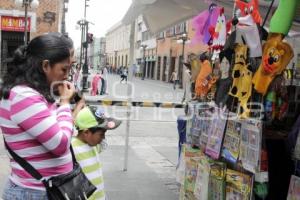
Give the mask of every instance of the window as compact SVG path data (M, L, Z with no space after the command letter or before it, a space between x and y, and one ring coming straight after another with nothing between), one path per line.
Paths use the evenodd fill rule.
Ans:
M169 28L166 32L166 37L171 37L175 35L175 29L176 28L173 27Z
M184 22L175 26L175 33L176 35L181 34L185 32L186 32L186 23Z
M142 41L145 41L150 39L151 37L151 35L149 31L146 31L142 33Z
M163 39L165 37L165 33L163 32L161 32L157 34L157 39Z

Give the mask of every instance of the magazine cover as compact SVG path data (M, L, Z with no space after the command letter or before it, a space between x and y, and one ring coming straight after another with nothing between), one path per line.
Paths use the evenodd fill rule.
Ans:
M226 200L250 200L252 188L252 177L246 174L244 174L240 172L228 169L227 168L226 175Z
M256 120L253 120L247 119L242 121L241 135L240 148L240 155L239 159L242 163L243 168L253 173L260 171L260 167L261 143L262 138L261 133L262 129L261 122Z
M226 168L226 164L221 162L216 161L212 161L210 165L210 170L209 185L208 200L224 200L225 198L225 182Z
M205 152L206 147L208 140L208 135L211 123L212 123L212 119L211 121L213 114L209 109L205 109L207 110L202 110L199 114L200 117L202 122L200 125L200 132L201 132L199 140L200 150L201 148L202 152Z
M237 120L237 121L232 120L228 120L227 123L224 140L222 150L222 157L229 162L236 164L234 163L236 163L239 156L240 144L240 138L241 126L241 122Z
M186 148L185 151L185 170L184 187L185 191L189 191L193 193L194 191L197 174L199 160L200 160L203 154L200 150L198 150L190 148Z
M222 109L215 107L214 112L214 113L210 127L208 131L208 140L205 153L214 159L218 159L220 156L220 155L225 128L227 120L227 114Z
M289 188L287 199L288 200L299 200L300 198L300 177L298 177L294 175L292 175L291 178Z
M208 198L208 189L209 181L210 167L209 158L204 155L203 155L198 164L198 168L196 180L194 194L197 199L198 200L207 200Z

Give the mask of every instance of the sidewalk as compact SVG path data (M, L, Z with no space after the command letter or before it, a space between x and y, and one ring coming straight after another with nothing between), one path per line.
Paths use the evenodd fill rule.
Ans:
M124 157L124 150L122 146L109 146L108 150L102 154L105 187L108 199L109 200L174 200L179 198L177 192L173 189L168 188L168 183L166 183L151 169L150 169L140 157L138 157L132 148L129 148L129 154L128 171L124 172L123 169Z

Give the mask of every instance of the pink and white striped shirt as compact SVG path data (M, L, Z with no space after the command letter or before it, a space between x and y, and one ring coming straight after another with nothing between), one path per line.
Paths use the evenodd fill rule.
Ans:
M0 126L5 139L10 148L18 155L26 160L46 178L70 172L73 168L72 157L69 148L73 131L73 120L70 105L59 106L58 109L56 104L48 103L44 97L37 91L27 86L15 86L11 91L8 100L2 99L0 103ZM12 171L9 179L17 185L28 188L41 190L45 190L43 184L39 181L35 179L29 174L18 164L11 158L10 163Z

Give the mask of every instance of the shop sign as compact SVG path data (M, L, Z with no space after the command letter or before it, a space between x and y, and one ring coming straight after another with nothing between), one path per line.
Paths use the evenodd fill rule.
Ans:
M14 31L21 32L25 31L25 18L23 17L5 16L1 16L1 20L0 29L4 31ZM28 17L27 25L27 30L30 31L30 18Z

